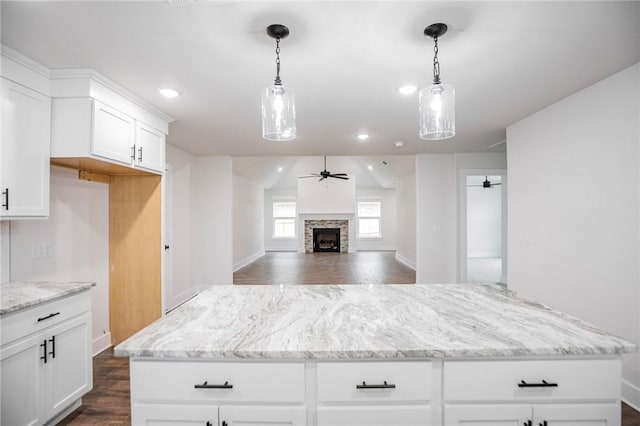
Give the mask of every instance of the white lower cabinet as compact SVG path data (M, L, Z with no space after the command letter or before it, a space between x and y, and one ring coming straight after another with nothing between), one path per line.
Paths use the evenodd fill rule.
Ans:
M36 426L44 424L70 406L92 389L91 318L89 311L90 301L89 292L2 317L2 335L13 336L10 341L4 342L0 350L1 386L1 417L0 424L15 426ZM75 314L79 306L85 306L85 313ZM48 326L44 326L48 321L54 321ZM51 312L45 316L42 312Z
M616 403L604 404L537 404L533 405L525 404L489 404L467 405L445 405L445 425L454 426L539 426L618 426L620 422L620 405Z
M135 403L132 407L132 425L149 426L218 426L218 405L193 405L171 404L161 404Z
M45 379L44 364L40 358L42 354L42 336L36 335L4 347L0 351L0 369L2 373L1 382L1 392L2 405L0 425L27 425L31 426L43 424L46 416L45 393Z
M621 408L619 403L609 403L607 404L580 404L534 405L533 410L533 425L538 426L616 426L620 425L621 419Z
M219 407L219 420L220 426L305 426L307 421L306 416L306 409L303 407L297 407L249 406L241 406L223 405Z
M360 406L328 407L322 406L318 408L318 426L429 426L433 425L431 409L427 406L390 406Z

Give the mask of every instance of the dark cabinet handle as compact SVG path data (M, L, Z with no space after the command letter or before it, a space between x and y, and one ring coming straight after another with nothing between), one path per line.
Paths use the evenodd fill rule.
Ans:
M131 148L131 152L130 156L132 161L135 161L135 154L136 148L135 143Z
M543 421L542 423L539 423L539 426L548 426L548 425L547 421Z
M558 383L548 383L545 379L544 381L543 379L541 383L528 383L523 380L521 380L521 381L518 385L519 388L527 388L548 387L558 387Z
M525 426L532 426L532 421L530 420L524 423L522 424Z
M49 352L49 355L51 355L51 358L55 359L55 336L52 336L52 338L48 340L51 342L51 352Z
M45 339L41 345L40 343L40 347L44 347L43 356L40 357L41 360L44 360L45 365L47 362L47 340Z
M207 421L206 424L206 426L213 426L211 422Z
M164 247L164 249L165 251L170 249L170 245L165 244Z
M142 162L142 151L143 147L142 146L138 148L138 161L141 162Z
M60 314L60 312L55 312L57 313L52 313L44 317L41 317L37 319L37 322L40 322L51 318L56 316Z
M226 421L222 421L222 426L228 426L227 422Z
M5 202L1 205L6 209L4 210L9 210L9 188L6 188L2 193L5 197Z
M228 380L223 384L210 384L206 381L202 384L198 384L194 385L195 390L196 389L232 389L233 385L229 384Z
M384 381L383 384L379 384L367 385L365 381L363 381L361 385L357 385L356 388L359 389L395 389L397 385L393 384L388 384L387 381Z

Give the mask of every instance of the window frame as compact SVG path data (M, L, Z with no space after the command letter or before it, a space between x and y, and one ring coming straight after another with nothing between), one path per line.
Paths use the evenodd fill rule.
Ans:
M356 206L357 238L370 240L375 239L383 239L382 230L382 199L375 199L358 199ZM360 219L378 219L378 234L374 236L361 235L360 226ZM377 203L379 206L379 216L360 216L360 203Z
M297 200L272 200L272 238L277 239L293 239L297 238L297 223L298 225L297 216ZM280 219L293 219L294 224L293 235L291 236L282 236L276 235L276 221ZM294 208L294 216L276 216L275 213L276 208L276 204L293 204Z

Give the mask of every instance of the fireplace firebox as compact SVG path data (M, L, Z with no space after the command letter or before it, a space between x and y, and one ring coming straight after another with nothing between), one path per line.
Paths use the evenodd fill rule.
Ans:
M340 252L340 228L313 228L313 252Z

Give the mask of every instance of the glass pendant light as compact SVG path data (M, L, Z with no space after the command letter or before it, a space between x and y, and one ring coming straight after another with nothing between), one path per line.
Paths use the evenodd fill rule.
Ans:
M273 24L268 27L266 31L268 35L276 40L276 68L277 72L274 84L262 90L262 135L264 139L278 141L284 141L296 139L295 90L283 85L280 78L280 40L289 36L289 30L286 26L278 24Z
M446 24L440 23L436 23L425 28L424 34L434 39L433 84L423 89L419 93L419 106L420 126L419 135L421 139L430 140L438 140L450 138L455 136L455 91L452 85L442 84L440 80L440 65L438 59L438 38L446 33L448 28Z

